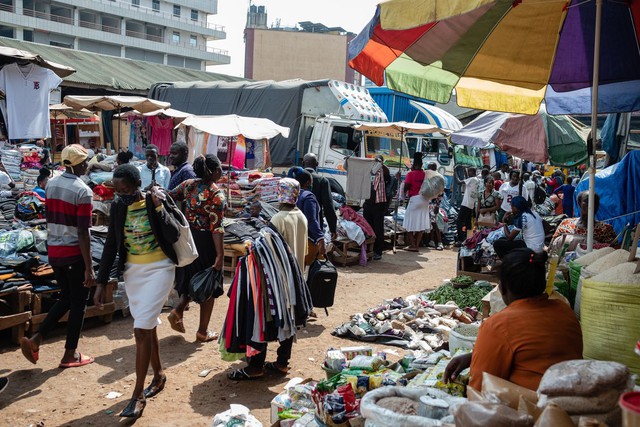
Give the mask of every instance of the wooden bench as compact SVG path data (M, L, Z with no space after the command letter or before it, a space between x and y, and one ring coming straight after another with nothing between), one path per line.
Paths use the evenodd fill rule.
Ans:
M343 266L352 265L359 262L360 258L361 248L355 241L346 239L342 240L339 239L333 242L333 249L329 254L330 258L333 263L342 265ZM365 240L367 261L371 260L374 254L373 250L375 239L375 237L370 237L369 239Z
M475 280L484 280L489 282L498 283L499 281L499 274L497 269L493 269L490 271L485 267L481 267L481 271L469 271L470 266L466 264L468 262L465 257L460 257L458 254L458 258L456 275L465 275L470 277Z
M105 323L110 323L115 311L115 304L113 301L113 295L114 289L117 289L117 280L110 280L106 285L104 291L104 309L100 310L92 304L93 290L90 294L90 300L85 312L85 319L99 317ZM31 311L32 315L30 324L29 333L32 334L37 330L37 326L44 321L48 312L43 312L42 305L43 297L60 291L58 290L52 290L38 293L33 293L31 299ZM65 323L68 319L68 312L59 320Z
M18 344L20 340L24 336L32 317L32 313L30 309L31 291L25 290L27 291L19 291L0 297L7 302L13 314L4 316L0 316L0 330L11 328L12 335L11 339L13 343Z
M226 275L228 272L230 276L233 276L235 273L238 261L238 258L244 255L244 253L238 251L227 246L224 247L223 271Z

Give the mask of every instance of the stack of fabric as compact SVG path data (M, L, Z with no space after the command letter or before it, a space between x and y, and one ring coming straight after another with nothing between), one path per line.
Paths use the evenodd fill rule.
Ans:
M254 181L256 188L256 192L260 197L262 201L269 203L277 201L278 184L281 178L273 177L271 178L261 178Z
M9 146L0 149L0 159L4 168L14 181L18 182L22 180L20 167L22 160L22 156L19 150L13 149Z

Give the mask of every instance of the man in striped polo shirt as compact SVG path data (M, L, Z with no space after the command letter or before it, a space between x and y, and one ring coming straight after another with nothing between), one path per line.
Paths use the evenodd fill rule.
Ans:
M95 280L90 249L90 231L92 216L92 191L79 177L86 173L88 152L82 145L74 144L64 148L61 157L66 170L62 175L49 181L46 188L47 208L46 216L48 228L48 259L54 270L56 280L61 289L60 297L50 310L38 330L30 339L25 337L21 341L22 354L35 365L39 357L39 348L42 341L68 311L67 335L64 355L59 366L65 368L82 366L93 362L93 357L83 355L77 351L78 342L83 323L86 305L91 287Z

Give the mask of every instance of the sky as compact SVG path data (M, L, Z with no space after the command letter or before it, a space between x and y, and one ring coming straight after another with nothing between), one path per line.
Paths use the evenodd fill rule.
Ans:
M268 27L275 23L276 19L280 19L280 27L291 27L302 21L308 21L321 23L329 27L341 27L354 33L359 33L374 15L376 5L382 0L324 0L320 1L302 0L257 0L250 3L266 7ZM218 14L209 18L210 22L225 26L227 39L213 42L210 46L228 51L232 62L228 65L208 67L208 71L242 77L244 72L244 50L243 33L246 22L246 14L250 2L246 0L218 0Z

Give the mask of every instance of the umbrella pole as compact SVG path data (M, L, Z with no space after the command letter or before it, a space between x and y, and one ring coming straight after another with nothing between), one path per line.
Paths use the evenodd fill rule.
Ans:
M404 131L401 131L401 139L400 137L401 142L400 153L401 151L399 165L400 178L398 182L398 188L396 192L396 200L394 220L393 241L393 253L395 254L397 250L396 248L397 244L397 226L398 220L399 198L399 189L401 184L402 178L401 172L402 168L403 153L404 141L404 135L405 135ZM405 242L406 245L406 239Z
M591 114L591 123L592 127L591 136L591 142L588 147L589 153L589 195L587 233L587 252L591 252L593 248L595 221L595 176L596 172L595 161L595 146L597 138L597 117L598 95L599 73L600 49L600 43L602 8L603 0L596 0L595 34L594 49L593 74L593 78Z

